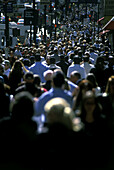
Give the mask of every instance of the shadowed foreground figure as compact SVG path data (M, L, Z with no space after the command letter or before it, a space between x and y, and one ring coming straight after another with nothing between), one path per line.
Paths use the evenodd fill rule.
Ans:
M42 163L43 167L43 169L63 169L70 168L72 169L75 165L78 169L79 168L84 157L82 156L82 152L80 152L80 147L83 151L83 147L82 142L83 144L82 135L82 127L83 127L79 119L76 119L74 113L71 108L68 102L64 99L60 97L56 97L48 101L44 107L46 114L47 118L47 122L42 129L41 133L39 133L38 138L39 145L40 147L38 150L41 156Z
M107 139L107 135L101 133L106 133L105 132L105 128L103 132L103 125L102 120L101 123L101 128L100 126L100 122L91 120L93 121L89 123L88 122L89 126L83 121L81 121L81 117L76 117L68 102L65 99L58 97L51 99L45 104L44 108L47 119L47 121L41 129L38 135L38 146L41 146L36 148L39 150L37 151L40 155L40 163L42 164L42 168L43 170L54 169L75 169L82 170L86 169L90 170L95 170L99 169L104 168L107 163L108 153L111 154L107 151L108 147L110 149L108 140ZM90 103L90 99L92 100L91 102L93 102L94 96L92 91L92 96L93 97L89 98L87 97ZM101 117L98 111L98 115L95 116ZM93 110L93 106L91 106L91 110ZM102 119L99 118L99 119L99 121ZM91 126L91 129L88 128ZM105 145L108 144L108 146ZM102 132L101 131L102 128Z
M37 125L36 124L32 119L33 113L34 115L34 110L32 96L29 92L22 92L15 95L15 97L13 103L11 103L11 117L7 117L3 119L0 120L0 144L1 148L0 157L0 169L4 170L16 169L26 169L26 170L31 168L31 165L33 161L33 155L32 151L34 144L36 136ZM32 169L34 169L34 167L32 164Z

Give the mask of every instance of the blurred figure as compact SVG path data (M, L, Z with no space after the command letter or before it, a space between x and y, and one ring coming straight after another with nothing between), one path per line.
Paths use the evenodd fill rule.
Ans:
M20 82L21 83L23 81L24 71L27 72L28 71L24 66L24 65L21 61L17 60L16 60L13 65L10 72L9 77L9 85L11 89L11 94L13 94L14 96L15 90L18 86Z
M60 97L55 97L47 102L44 107L47 119L47 123L42 129L38 136L38 140L40 147L41 148L38 148L41 158L43 167L45 169L54 169L52 168L57 169L60 167L63 169L71 168L72 169L73 168L75 164L75 160L77 161L76 165L79 169L80 165L82 167L80 163L84 159L82 158L80 159L82 152L80 150L81 145L82 147L82 139L81 132L82 128L81 123L78 119L75 118L75 115L70 106L68 102L64 99ZM43 164L44 160L46 164ZM51 164L50 162L51 159ZM56 163L56 168L55 166Z
M103 57L98 57L96 61L95 68L93 68L90 70L91 71L89 72L94 74L99 87L101 88L101 92L104 92L106 87L105 74L104 59Z
M35 107L36 112L36 116L42 116L40 115L44 114L44 106L47 101L53 98L57 97L61 97L65 99L69 102L70 105L72 105L72 94L69 92L62 89L65 82L65 78L63 72L61 70L57 69L55 70L54 71L52 77L52 88L47 92L41 95L38 101L36 102Z
M39 98L41 94L45 92L47 92L47 89L43 87L43 86L41 82L40 76L36 74L34 74L34 79L33 84L42 91L40 92L42 93L38 96Z
M34 169L33 161L34 159L33 152L31 151L35 150L33 148L35 143L37 130L37 125L32 119L32 117L34 114L33 100L31 94L28 92L23 92L17 94L12 102L11 101L10 110L11 115L10 117L6 119L2 119L0 122L0 136L1 138L0 143L2 147L1 149L0 162L0 167L2 164L2 168L0 169L10 169L8 168L15 169ZM12 153L12 157L11 155ZM21 154L21 158L20 156Z
M10 62L11 68L16 60L16 57L14 55L14 51L12 49L9 54L8 59Z
M60 68L61 66L62 71L64 72L65 76L67 76L67 72L69 65L65 60L65 57L62 53L60 56L60 61L56 62L56 63Z
M80 115L79 112L77 116L79 116L84 125L84 133L86 137L84 141L85 141L85 147L86 145L85 152L86 153L85 156L87 153L87 158L85 157L86 162L85 167L92 168L105 168L109 159L109 152L110 154L109 147L109 140L107 130L106 121L104 117L102 115L102 108L100 104L95 96L94 92L90 91L86 91L83 95L82 97L82 101L80 109ZM87 163L87 161L89 158L89 163ZM104 150L105 147L105 152ZM95 165L94 163L95 160Z
M78 88L79 86L79 91L77 95L74 97L73 106L73 110L76 111L79 109L80 109L81 104L83 95L87 92L86 91L92 90L91 91L93 90L93 84L88 80L83 80L79 83Z
M43 76L43 74L47 69L48 71L48 66L44 64L41 62L41 58L40 53L36 53L35 56L35 63L29 67L29 70L33 72L33 74L38 74L40 77L42 83L46 81L45 80Z
M49 70L45 71L43 75L44 75L44 80L45 78L46 82L42 84L44 88L45 88L49 91L51 89L52 85L52 79L53 71L52 70Z
M92 68L94 68L94 65L92 64L90 64L89 56L85 55L83 57L83 62L85 62L81 65L85 68L86 74L87 75L89 73Z
M29 70L30 64L30 59L28 58L26 58L22 60L23 63L26 69Z
M9 60L4 60L3 65L4 63L4 74L8 76L6 77L9 77L9 74L11 70L11 68Z
M2 76L4 80L4 83L8 85L9 85L9 80L7 76L7 75L4 74L4 65L2 64L0 64L0 76Z
M24 81L20 84L19 85L15 90L15 95L20 92L28 91L33 97L34 98L39 98L37 97L41 96L42 92L40 87L36 85L36 83L34 81L34 74L33 73L29 71L30 72L26 72L23 77L23 79Z
M101 92L101 88L99 87L97 81L96 83L96 79L93 73L88 73L86 79L90 81L93 85L94 91L95 91L95 95L98 96Z
M14 53L14 57L15 56L19 57L17 58L22 57L22 52L21 54L20 48L21 47L17 46Z
M96 62L97 58L98 58L98 54L95 52L94 47L91 47L90 50L90 59L91 57L94 61L93 63L95 66Z
M105 127L100 127L102 122L101 119L102 121L102 108L100 104L101 103L98 103L97 99L94 93L94 92L89 90L84 93L82 97L82 101L80 109L81 113L80 114L81 119L85 126L85 133L88 135L93 136L95 135L96 137L99 133L101 135L100 129ZM97 121L97 123L94 122Z
M62 68L57 65L56 64L56 60L54 56L51 56L50 59L49 70L55 71L53 70L58 69L59 69Z
M84 66L83 68L80 64L80 57L78 56L74 56L73 60L74 62L75 63L71 63L73 64L69 66L67 72L67 77L69 78L72 71L78 71L81 75L81 79L85 79L86 75L86 70L85 72Z
M72 73L71 71L70 78L69 77L70 81L74 83L74 84L78 84L79 82L80 80L81 82L81 73L80 75L79 71L73 71Z

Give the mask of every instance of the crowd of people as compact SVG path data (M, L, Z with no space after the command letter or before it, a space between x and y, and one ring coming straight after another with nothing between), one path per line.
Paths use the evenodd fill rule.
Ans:
M32 46L22 45L17 44L14 48L10 48L8 56L6 58L4 49L0 49L0 138L1 149L0 158L0 169L34 170L35 169L43 170L48 169L89 169L94 170L103 168L107 170L114 167L114 94L114 54L109 41L107 33L101 36L97 35L97 27L96 29L92 27L94 21L89 21L88 25L83 25L81 17L77 19L77 13L74 11L73 19L70 12L64 21L63 19L61 22L63 26L59 28L59 32L56 37L56 41L52 36L47 43L42 40L38 45L33 43Z

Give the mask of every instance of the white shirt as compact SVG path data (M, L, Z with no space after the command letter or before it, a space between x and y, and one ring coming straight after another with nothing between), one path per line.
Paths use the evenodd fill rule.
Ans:
M67 72L67 77L70 77L71 72L76 71L78 71L81 75L81 79L85 79L86 77L86 72L84 67L79 64L73 64L69 66Z
M91 53L90 54L90 58L94 59L94 64L95 64L98 57L98 54L94 52L93 52Z
M6 70L4 70L4 74L8 76L6 77L9 77L9 74L11 70L10 68Z
M87 75L90 71L93 67L94 69L94 65L92 64L87 63L89 62L85 62L80 66L83 66L85 68L86 74Z

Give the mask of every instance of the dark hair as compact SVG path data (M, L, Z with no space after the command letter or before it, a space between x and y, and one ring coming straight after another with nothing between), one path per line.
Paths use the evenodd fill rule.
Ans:
M96 106L94 111L93 112L93 116L96 121L101 115L102 113L102 107L98 101L96 96L95 96L94 92L90 91L88 91L83 95L80 109L81 109L81 115L80 116L82 121L85 121L86 113L84 106L85 102L90 98L94 98L95 104Z
M15 95L15 98L13 103L11 103L10 111L11 111L12 118L18 121L18 120L20 121L27 120L31 119L34 113L34 109L33 104L32 96L29 92L25 91L21 92L19 92L19 93Z
M40 53L36 53L35 58L36 61L41 61L41 58Z
M78 77L78 79L81 79L81 74L77 71L75 71L73 72L74 76Z
M29 71L30 72L26 72L24 75L24 79L34 79L34 77L33 72Z
M93 87L93 85L89 80L83 79L85 80L81 80L78 85L79 87L79 91L76 101L74 103L73 110L76 110L79 106L80 108L80 106L82 99L83 94L82 93L83 90L90 91L88 90L92 91Z
M55 64L56 59L54 59L56 58L51 56L50 59L50 64Z
M86 79L90 81L93 85L93 86L95 89L98 85L96 81L96 78L94 74L92 73L88 73Z
M38 74L34 74L34 84L38 86L40 86L41 80L40 76Z
M65 78L64 73L60 70L57 69L56 71L55 69L52 77L53 82L55 86L61 88L59 87L63 87L62 86L65 82Z

